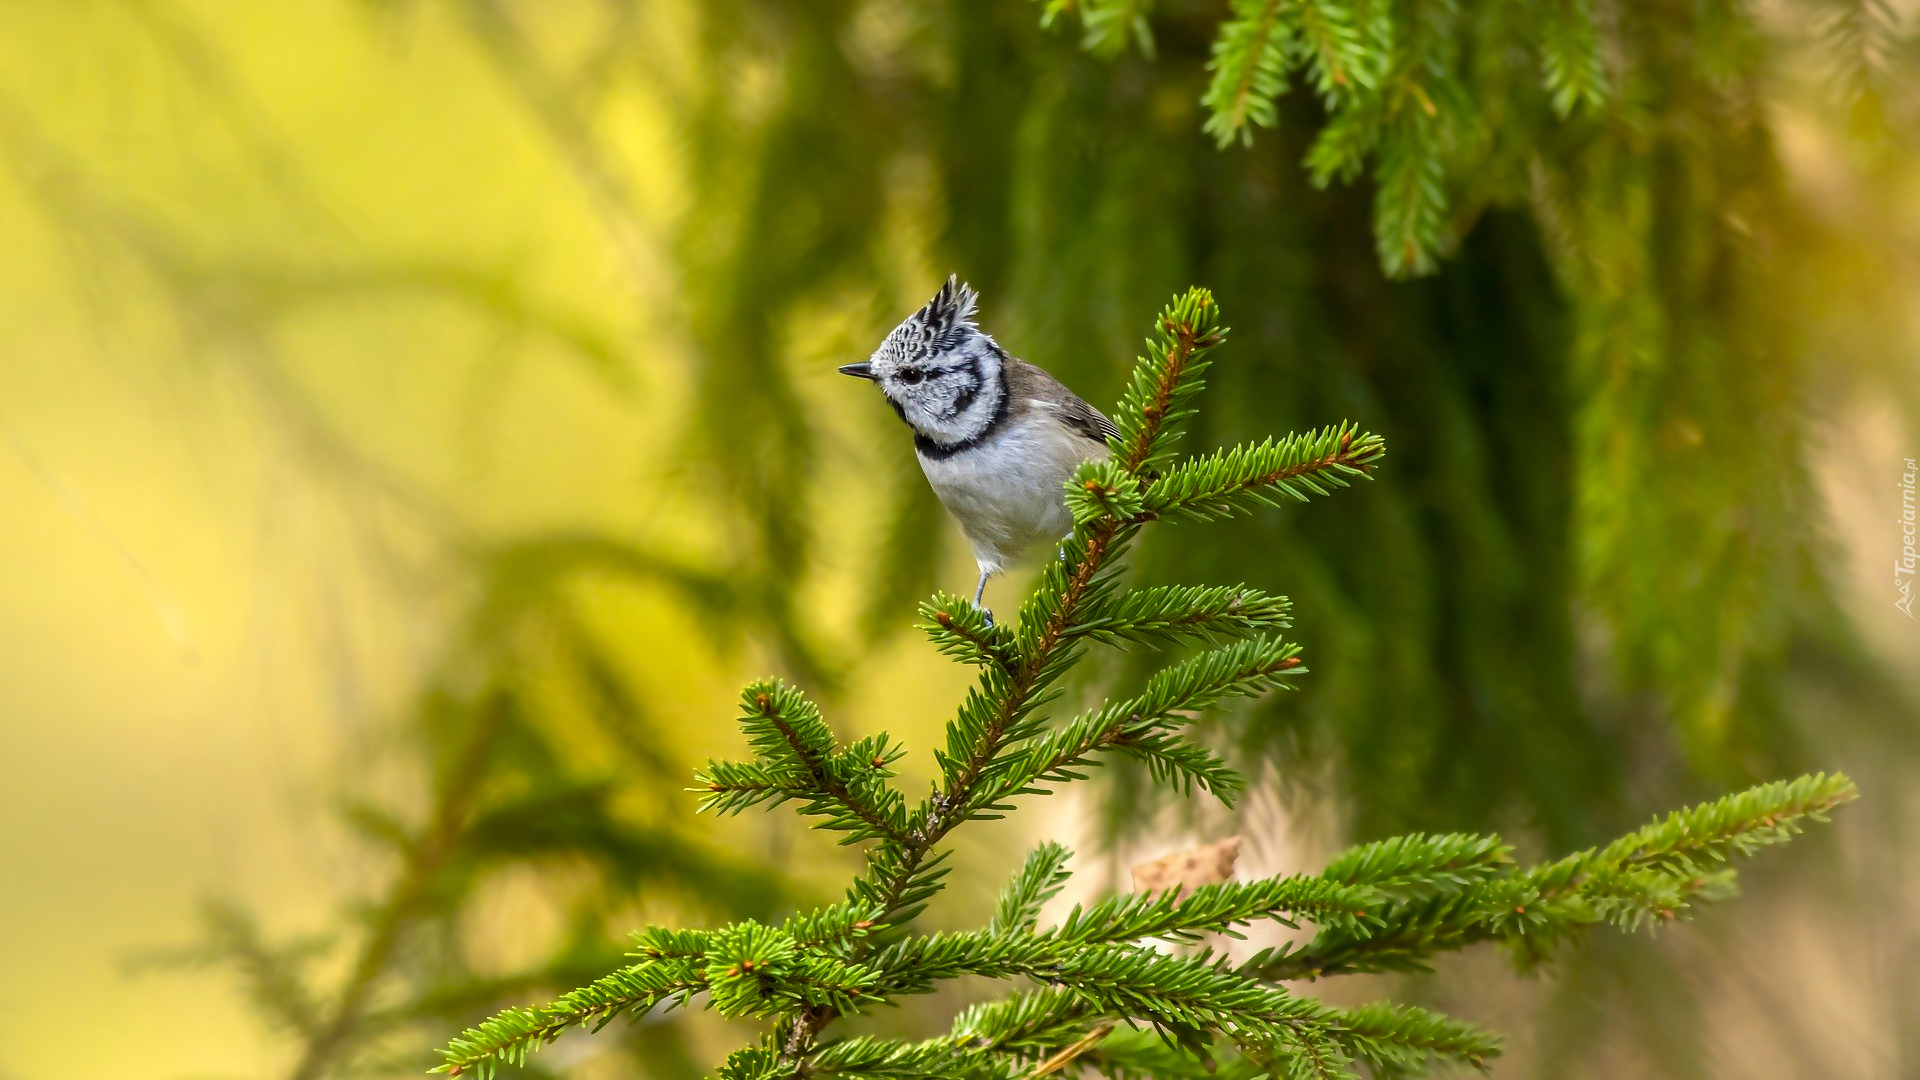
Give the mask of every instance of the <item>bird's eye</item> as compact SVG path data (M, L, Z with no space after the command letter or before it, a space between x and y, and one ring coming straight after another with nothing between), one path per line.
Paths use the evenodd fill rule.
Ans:
M924 371L918 368L908 367L898 372L897 377L901 382L910 385L918 384L922 381L925 375Z

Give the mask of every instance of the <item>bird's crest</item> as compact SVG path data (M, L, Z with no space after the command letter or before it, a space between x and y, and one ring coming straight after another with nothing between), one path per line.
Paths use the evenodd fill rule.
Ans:
M958 328L978 329L973 317L976 313L978 294L970 285L960 282L957 275L951 275L926 305L914 317L925 329L930 340L936 340Z

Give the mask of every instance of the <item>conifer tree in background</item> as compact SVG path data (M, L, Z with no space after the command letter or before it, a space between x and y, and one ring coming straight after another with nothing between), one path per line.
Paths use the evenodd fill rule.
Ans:
M709 605L725 583L613 539L545 536L521 538L471 555L483 585L463 638L408 705L400 732L416 753L402 759L425 804L352 792L342 813L355 838L391 866L347 900L348 913L320 933L279 940L248 907L224 898L205 904L202 942L155 956L156 960L229 967L263 1022L290 1037L288 1080L414 1072L422 1042L511 998L593 978L621 956L602 923L607 911L668 900L720 916L767 917L801 894L784 875L690 833L673 805L649 806L645 818L634 812L635 793L673 791L676 762L655 745L646 703L568 589L587 573L667 582ZM567 866L563 932L548 951L504 969L476 958L471 937L460 933L486 883L513 869L549 872ZM630 1032L625 1049L660 1075L695 1070L684 1029L658 1025Z
M1232 803L1241 778L1187 732L1198 709L1286 686L1305 671L1299 646L1284 641L1289 601L1241 586L1125 588L1120 558L1148 523L1228 517L1258 504L1325 496L1369 473L1385 454L1382 440L1345 424L1183 459L1172 448L1224 329L1211 295L1193 289L1166 309L1116 411L1111 460L1083 465L1066 489L1077 526L1009 627L962 599L943 593L922 605L923 627L939 650L982 671L934 753L940 775L928 796L912 804L890 781L904 749L884 734L841 745L816 705L790 684L770 679L744 689L741 721L755 759L711 763L698 780L704 807L724 814L784 802L866 852L866 866L840 903L770 924L746 920L710 930L649 928L634 935L634 963L544 1006L509 1008L451 1041L438 1072L487 1077L568 1031L689 1004L768 1023L760 1045L732 1054L718 1072L724 1080L994 1078L1059 1075L1276 1077L1410 1076L1443 1061L1482 1067L1501 1047L1494 1035L1421 1008L1384 1003L1342 1010L1287 990L1286 982L1351 973L1417 969L1436 954L1501 941L1526 964L1548 960L1563 941L1596 923L1639 929L1730 893L1734 873L1720 864L1791 836L1803 822L1855 797L1852 782L1836 773L1771 784L1673 814L1607 845L1522 870L1497 836L1415 834L1366 844L1337 856L1322 873L1120 896L1076 909L1044 930L1037 917L1067 879L1067 849L1043 843L1009 881L990 923L978 932L914 933L914 922L941 893L950 834L1075 781L1110 757L1132 758L1162 787ZM919 1041L835 1036L834 1021L967 976L1031 981L1033 988L965 1009L947 1034ZM1062 679L1093 643L1181 647L1197 642L1200 651L1155 671L1140 692L1055 721ZM1316 926L1314 936L1234 962L1210 950L1168 950L1263 920Z
M884 311L920 286L902 282L891 215L923 212L930 260L1005 298L1009 340L1075 387L1109 393L1136 312L1192 279L1210 281L1256 347L1200 430L1219 442L1344 414L1393 439L1407 465L1365 494L1310 517L1268 512L1188 541L1183 566L1260 585L1283 552L1321 673L1312 691L1235 716L1236 762L1301 753L1337 763L1354 830L1370 836L1413 827L1435 811L1476 827L1521 814L1559 844L1584 844L1622 824L1622 793L1640 776L1668 777L1675 798L1800 766L1812 732L1910 740L1911 695L1867 654L1837 607L1816 533L1809 408L1869 379L1920 424L1912 350L1878 315L1905 302L1883 288L1902 258L1874 222L1901 216L1885 205L1850 230L1816 216L1783 174L1775 107L1785 97L1811 121L1833 107L1875 117L1885 183L1905 186L1920 126L1911 51L1874 5L1839 5L1390 3L1160 0L815 2L718 0L684 39L702 64L648 84L680 114L692 171L680 253L690 333L704 360L690 437L725 490L740 492L742 531L790 551L756 471L811 459L826 439L799 400L806 368L781 329L790 315L869 296ZM877 612L920 594L938 565L939 508L908 464L891 491L892 523L870 552ZM1177 572L1148 544L1138 560L1148 578ZM1846 711L1843 725L1801 707L1812 696ZM1809 87L1838 72L1843 102ZM765 402L740 402L738 385L765 387ZM749 68L766 94L737 92Z
M373 871L341 888L338 917L296 934L229 894L204 901L200 941L141 952L138 967L227 967L264 1025L287 1038L286 1080L413 1070L425 1041L512 996L580 982L621 955L602 923L607 912L640 903L674 903L719 916L763 916L791 899L797 887L786 875L688 830L671 790L683 764L659 745L652 703L581 586L659 590L707 624L711 643L746 631L769 641L790 669L832 685L795 633L787 598L746 595L733 575L617 531L539 526L499 534L481 530L358 443L296 385L298 363L277 333L293 313L346 292L402 305L432 294L486 326L556 345L610 397L624 393L632 364L612 335L543 305L513 280L399 260L323 270L208 257L192 236L120 197L103 175L17 117L9 117L0 150L48 220L73 240L87 270L128 269L192 328L191 364L228 369L271 430L287 434L302 465L326 484L378 506L367 544L420 603L427 577L462 597L442 653L391 716L356 716L380 750L361 745L337 796L340 820ZM515 872L550 873L559 866L567 880L552 892L563 926L549 948L506 966L481 955L464 929L485 901L486 887ZM694 1073L684 1029L657 1025L633 1031L625 1049L658 1077ZM395 792L367 780L390 769L406 779Z

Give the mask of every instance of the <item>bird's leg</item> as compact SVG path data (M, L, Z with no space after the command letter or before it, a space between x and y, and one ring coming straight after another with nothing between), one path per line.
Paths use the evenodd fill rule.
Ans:
M993 617L991 611L985 609L982 603L985 589L991 571L983 566L979 577L975 596L973 602L975 607L980 609L985 615L988 626L993 625Z

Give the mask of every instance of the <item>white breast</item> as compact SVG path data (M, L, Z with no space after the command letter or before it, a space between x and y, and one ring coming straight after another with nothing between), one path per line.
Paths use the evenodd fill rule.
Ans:
M1022 551L1040 540L1056 540L1071 531L1072 519L1065 506L1063 485L1082 461L1108 455L1105 447L1073 432L1058 421L1043 404L1035 402L1032 410L1007 421L997 436L979 446L943 458L919 457L922 468L942 504L959 521L983 570L997 572Z

